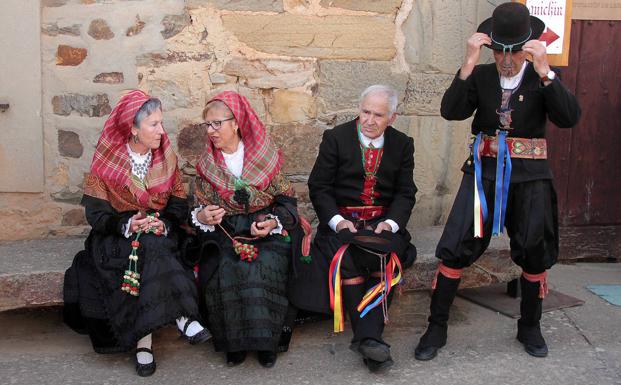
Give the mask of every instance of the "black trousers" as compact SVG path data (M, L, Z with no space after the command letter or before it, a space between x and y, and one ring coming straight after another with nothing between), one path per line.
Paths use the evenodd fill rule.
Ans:
M559 245L557 204L556 193L551 180L537 180L519 183L512 183L509 188L507 202L505 226L510 239L511 259L526 272L532 274L542 273L556 263L558 255ZM474 175L464 174L463 178L441 238L437 246L436 255L447 266L453 268L464 268L474 263L488 247L491 237L493 219L494 181L483 180L483 186L488 208L488 218L484 225L484 237L474 238Z
M370 338L383 343L382 335L384 328L384 317L381 304L377 306L366 314L364 317L360 318L360 313L356 309L368 289L380 282L380 278L372 275L372 273L381 271L381 260L379 256L364 251L356 246L350 245L347 250L341 263L341 276L343 280L358 277L364 278L364 283L353 285L342 284L343 304L345 309L348 313L354 334L351 344L356 344L365 339ZM386 301L390 305L393 293L392 289ZM389 256L386 256L387 263Z

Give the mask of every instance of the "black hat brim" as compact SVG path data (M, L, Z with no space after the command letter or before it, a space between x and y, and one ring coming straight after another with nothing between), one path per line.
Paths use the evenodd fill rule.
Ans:
M543 32L545 28L545 23L540 19L534 16L530 16L531 30L532 32L530 40L535 40L539 38ZM491 37L492 27L492 16L482 22L477 29L477 32L484 33ZM493 42L489 45L485 44L486 47L495 50L503 50L503 46L499 44ZM520 51L525 42L518 45L514 45L512 51Z
M384 231L377 235L373 230L360 229L355 233L350 232L348 229L344 229L338 232L338 237L341 242L353 245L379 253L386 253L395 252L398 254L402 253L405 249L407 245L403 240L401 236L388 231Z

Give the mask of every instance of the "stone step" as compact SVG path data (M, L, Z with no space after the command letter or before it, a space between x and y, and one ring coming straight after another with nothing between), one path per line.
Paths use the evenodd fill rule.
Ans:
M57 238L53 239L18 241L0 243L0 311L12 309L56 305L62 304L62 288L65 270L69 267L75 254L83 248L84 238ZM478 287L511 280L519 275L519 270L510 262L508 240L504 238L493 239L487 252L473 267L465 271L462 287ZM412 230L413 238L418 250L418 258L414 266L405 272L405 290L417 290L429 288L433 279L438 261L434 256L435 248L442 231L442 227L429 227Z

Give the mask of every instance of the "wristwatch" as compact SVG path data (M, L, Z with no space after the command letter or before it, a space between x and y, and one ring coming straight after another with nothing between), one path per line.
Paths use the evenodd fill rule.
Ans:
M556 74L554 71L550 70L545 76L541 77L541 81L544 82L548 81L552 81L556 78Z

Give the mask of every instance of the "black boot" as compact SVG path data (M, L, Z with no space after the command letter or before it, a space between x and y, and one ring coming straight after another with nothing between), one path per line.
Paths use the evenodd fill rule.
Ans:
M352 285L342 285L341 289L344 311L348 314L354 336L351 343L350 349L356 352L361 341L356 335L356 333L360 319L360 314L357 310L357 306L363 298L366 291L364 281L363 283Z
M449 311L454 299L461 279L453 279L445 277L442 273L438 273L436 287L433 291L430 308L429 324L427 330L420 339L415 351L415 359L424 361L433 359L437 355L437 351L446 344L447 336L447 323L449 316Z
M540 330L540 321L542 313L542 300L539 296L540 290L540 282L530 282L522 276L520 277L521 291L521 298L520 307L521 317L518 321L518 329L517 338L524 346L527 353L536 357L546 357L548 353L548 348Z

